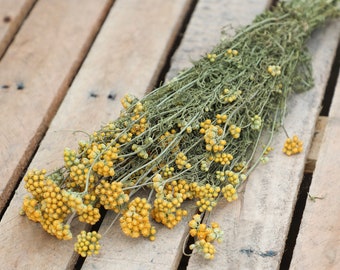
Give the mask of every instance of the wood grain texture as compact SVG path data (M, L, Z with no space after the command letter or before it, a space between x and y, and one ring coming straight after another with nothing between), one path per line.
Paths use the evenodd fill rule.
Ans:
M106 97L110 90L116 94L119 101L123 95L129 92L139 97L143 96L146 90L149 90L166 59L191 2L182 0L170 1L149 0L142 3L137 1L117 2L117 13L113 12L108 19L114 21L120 18L120 31L116 33L110 33L104 27L102 39L98 40L98 47L92 60L97 62L101 52L111 49L122 53L112 56L116 60L103 59L103 63L111 72L99 76L94 81L96 85L100 86L104 83L101 96L105 102ZM186 221L171 231L163 226L157 226L158 231L155 242L151 242L147 239L131 239L122 234L118 221L101 239L102 249L98 256L90 257L86 259L82 269L153 269L176 269L182 254L183 232L186 228ZM97 116L97 122L116 118L121 107L116 100L114 107L109 107L111 115L102 114ZM111 212L104 220L99 232L105 233L113 220L114 216ZM127 15L119 15L124 6L129 6L131 10L131 17L135 18L134 21L124 19ZM107 48L107 40L117 40L118 44L111 44L112 48ZM96 87L98 92L102 87ZM93 85L92 81L86 85ZM122 48L122 42L126 46Z
M236 0L231 0L227 1L223 0L200 0L197 5L188 25L186 32L180 45L177 51L171 59L171 67L166 77L170 79L183 69L191 66L192 62L196 61L212 49L220 40L225 35L230 38L234 33L235 29L248 24L251 23L255 16L263 11L267 7L270 5L271 0L246 0L241 2ZM222 31L225 32L222 36Z
M320 148L322 143L325 130L326 126L327 126L328 118L327 116L319 116L317 121L316 123L314 135L310 149L307 158L305 166L305 173L313 173L314 171L316 162L318 158Z
M101 17L109 1L83 1L80 14L73 12L79 2L67 1L41 0L36 5L0 64L0 86L9 84L10 88L0 89L0 164L6 162L8 168L0 167L1 179L17 179L31 155L56 110L58 111L29 167L46 168L50 170L62 164L64 146L75 147L79 138L87 138L79 133L71 134L77 130L91 132L109 120L117 118L121 108L119 101L124 94L131 93L139 97L152 88L166 59L191 0L116 0L112 9L60 107L58 107L87 49L78 42L95 33L90 26L101 22L95 19ZM190 259L188 269L277 269L280 262L305 163L311 144L315 125L340 33L340 22L330 24L315 33L309 45L313 55L315 86L311 91L297 95L290 103L285 126L290 134L298 134L305 142L305 151L300 155L289 158L280 153L285 136L283 132L278 133L273 143L274 150L268 164L257 168L242 191L239 200L231 204L220 204L209 218L219 222L225 233L224 242L218 246L215 261L206 261L194 254ZM322 143L327 145L321 149L320 155L327 157L318 162L310 194L324 199L308 203L291 269L339 269L339 263L339 197L335 182L338 174L336 136L339 132L338 109L340 88L338 82L337 95L332 105L331 120ZM0 249L5 256L0 256L0 269L73 269L77 256L73 251L74 240L60 241L44 232L40 225L18 215L23 197L27 194L21 182L0 223ZM155 242L144 239L131 239L124 236L120 230L118 222L109 228L114 215L110 212L103 222L100 232L105 234L102 240L102 249L99 256L87 258L82 269L177 269L187 231L187 218L173 230L157 225L158 233ZM267 0L248 0L242 5L236 0L200 0L195 10L182 43L174 57L167 78L171 78L182 68L190 66L190 62L205 54L219 40L221 27L229 24L238 26L250 23L254 16L267 6ZM71 224L74 235L86 226L75 221ZM62 16L58 16L66 3L73 7ZM0 192L4 190L1 185L5 184L8 191L12 188L3 180L0 183ZM45 20L53 20L56 24L45 24ZM23 91L17 91L18 86L24 86ZM53 12L50 17L45 11ZM52 31L44 36L45 31Z
M190 257L188 269L247 269L276 269L280 262L285 242L285 238L288 231L298 189L303 172L305 156L308 150L315 123L327 78L335 52L338 38L338 26L331 25L328 29L327 35L319 33L312 41L310 46L314 51L314 59L316 86L311 92L300 95L302 102L297 100L291 103L292 109L287 118L286 127L291 132L304 136L306 150L304 154L296 158L288 159L280 154L285 135L280 133L274 142L275 156L268 166L259 167L250 178L247 184L245 192L240 195L241 199L232 205L225 204L220 206L210 218L219 222L226 233L224 243L217 247L217 254L214 261L206 261L197 256ZM174 61L174 70L168 74L170 78L191 61L186 55L191 53L194 59L208 51L209 47L204 48L200 45L195 44L195 39L202 36L209 40L210 34L218 32L209 30L205 32L206 28L213 27L211 23L205 27L200 27L207 20L202 20L193 31L198 34L190 34L190 25L181 46L183 51L174 57L178 61ZM214 16L222 12L223 6L215 7L218 12L212 12L210 16ZM294 116L300 115L302 120L298 126ZM197 15L196 20L200 20L208 15ZM328 47L327 39L332 41L332 47ZM207 13L212 6L203 9ZM195 13L202 12L197 6ZM247 9L247 5L242 5L243 10ZM252 19L255 13L247 18ZM191 22L196 22L194 17ZM216 35L212 40L217 40ZM231 12L231 7L227 10ZM236 6L240 3L235 2Z
M0 0L0 59L11 41L12 41L18 29L25 19L26 16L36 1L37 0Z
M340 130L340 78L338 81L333 98L328 118L328 122L325 131L312 180L309 192L311 197L307 200L301 224L299 233L294 251L290 269L297 269L323 270L340 269L340 195L339 174L340 176L339 158L340 146L339 142Z
M313 136L315 124L317 120L328 77L335 54L340 32L340 23L333 22L313 34L312 38L308 44L313 57L313 62L315 85L311 90L297 95L291 99L288 105L288 111L285 122L285 127L290 135L297 134L304 141L305 151L297 156L287 157L281 151L285 137L284 131L279 131L274 138L272 145L275 150L271 153L269 163L258 167L250 176L238 201L228 204L222 204L211 214L210 219L218 222L225 231L224 242L217 247L217 253L214 261L206 261L198 256L194 256L190 259L188 269L232 269L278 269L284 249L286 237L288 232L301 180L303 175L305 162Z
M125 236L122 232L118 221L110 227L112 220L117 216L110 212L101 226L100 232L105 234L101 241L102 249L99 255L87 258L81 270L102 269L114 270L127 269L137 270L141 269L156 270L160 269L164 270L173 269L177 269L185 246L186 236L188 232L188 228L187 223L196 210L190 202L185 202L182 206L189 209L188 214L179 224L172 229L168 229L163 225L152 222L157 231L156 236L156 240L152 242L146 238L135 239ZM149 196L146 193L145 197Z
M26 166L48 126L66 92L69 85L81 63L98 30L100 24L111 1L104 0L99 3L92 0L86 0L81 5L75 0L68 1L44 0L36 4L33 10L3 58L0 63L0 86L2 86L0 93L0 164L6 165L0 167L0 208L1 211L17 183L18 178Z
M99 128L101 124L113 119L117 118L122 107L119 101L124 94L129 93L141 97L158 76L161 67L166 60L168 54L190 2L181 0L172 1L154 0L141 1L137 0L118 0L114 4L110 12L77 76L74 80L32 162L30 168L45 168L51 170L63 163L63 147L76 147L78 139L85 138L80 134L72 135L73 130L80 130L91 132ZM58 269L73 268L74 261L77 257L72 250L75 239L68 241L59 241L42 230L41 226L30 221L26 218L18 215L24 197L27 193L22 182L3 217L0 224L0 244L4 246L7 253L12 254L9 258L0 258L0 263L10 269L14 266L23 269L40 269L48 263L49 269ZM111 244L118 247L124 243L115 244L115 240L107 238L101 255L102 261L120 259L121 253L113 254L105 252ZM75 236L86 225L72 222L72 230ZM142 241L138 244L130 241L130 249L135 245L143 247L139 252L143 252L147 241ZM116 265L109 262L103 269L107 269ZM106 224L110 223L111 219L107 218ZM22 259L23 254L29 259ZM120 240L125 243L126 238ZM17 251L20 246L20 252Z

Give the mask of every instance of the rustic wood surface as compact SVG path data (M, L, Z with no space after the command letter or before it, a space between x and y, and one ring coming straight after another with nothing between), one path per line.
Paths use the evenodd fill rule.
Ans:
M197 60L211 50L224 36L231 37L234 33L235 29L247 25L254 19L256 15L264 11L270 4L270 0L263 0L255 1L247 0L244 4L240 5L240 1L235 0L231 0L227 3L223 0L206 0L198 2L183 39L178 49L171 60L171 67L166 77L170 79L183 69L191 66L193 61Z
M88 258L85 262L83 268L88 269L108 267L108 269L121 269L129 260L128 269L168 269L175 269L179 262L184 240L187 238L188 230L185 222L183 222L173 230L170 230L157 226L158 232L156 241L149 246L148 252L144 252L147 240L134 244L133 239L126 239L119 231L119 223L115 224L107 235L102 241L103 249L99 256ZM180 69L191 66L190 61L196 59L211 49L213 45L217 43L221 36L221 26L230 23L236 23L240 26L251 22L255 15L264 10L267 5L267 1L258 1L254 6L253 10L251 6L239 17L240 9L238 1L230 1L227 6L222 0L209 2L203 1L197 5L190 21L183 40L172 60L171 67L167 75L168 78L174 76ZM101 227L100 232L105 232L113 219L115 215L110 214L105 220ZM114 259L111 254L120 254ZM121 244L113 244L111 239L115 239L115 243ZM210 20L209 24L205 23ZM211 20L212 16L215 20ZM134 254L133 258L130 254Z
M272 144L274 149L269 162L266 166L259 166L252 174L247 181L244 192L236 202L227 206L222 204L216 212L211 215L210 219L218 221L225 231L225 241L221 246L215 260L211 262L207 262L196 256L189 263L189 269L195 269L200 265L212 270L226 262L225 267L220 269L278 269L285 246L285 242L303 174L308 151L310 147L315 124L320 111L321 102L326 86L328 76L332 62L324 59L332 60L335 54L340 31L340 23L334 23L314 34L313 38L310 43L310 47L313 57L313 62L315 82L315 87L291 100L285 123L285 127L291 135L298 134L304 143L305 151L300 155L288 158L281 153L282 143L285 139L285 133L281 131L275 136Z
M142 1L135 0L127 1L121 0L116 2L79 73L75 79L37 152L30 166L31 168L42 167L52 169L61 164L63 159L62 153L65 146L74 147L77 142L77 137L72 136L72 131L77 130L92 131L98 129L102 123L117 117L121 108L119 101L123 95L129 92L141 97L159 74L160 67L164 62L190 1L177 0L169 2L154 0ZM24 267L29 268L42 267L47 264L53 269L63 269L73 264L76 258L73 249L74 241L58 241L44 232L38 224L34 224L25 218L18 216L23 197L26 193L22 182L17 191L0 223L0 241L13 256L6 258L0 258L1 263L10 269L14 266L19 268ZM84 225L74 224L73 231L75 235L82 229L84 229ZM21 252L15 252L20 244ZM26 236L23 243L23 232ZM25 255L24 260L21 255Z
M332 100L331 108L328 116L328 120L321 146L309 192L309 197L304 211L299 234L297 240L290 268L296 270L301 269L310 269L331 270L340 269L340 192L339 177L340 173L339 160L339 156L340 146L339 142L340 130L340 79L338 79L336 90Z
M13 39L22 22L23 22L27 14L30 10L36 1L37 0L24 0L26 1L18 0L0 0L0 59L9 44Z
M64 147L76 147L78 139L87 138L77 130L92 132L111 119L117 118L121 109L120 98L128 92L140 98L154 87L166 63L170 60L170 69L164 77L168 80L210 50L220 40L222 27L231 36L235 28L248 24L258 14L270 6L271 0L247 0L242 4L237 0L190 0L165 1L161 0L101 0L72 1L42 0L38 1L30 0L20 1L0 0L0 97L0 165L0 195L0 211L3 209L0 224L0 247L5 256L0 256L0 269L74 269L79 256L72 250L75 240L59 241L42 230L40 226L19 215L23 197L27 194L22 183L15 189L27 167L52 169L62 164ZM294 96L290 102L285 126L289 134L298 134L304 142L305 149L302 154L289 158L281 153L282 142L286 139L283 131L279 131L273 142L274 150L267 165L261 165L253 172L236 202L220 204L209 216L209 221L218 221L225 232L224 242L218 245L215 260L207 261L193 253L187 266L180 264L188 232L187 222L196 208L188 201L189 216L172 231L158 224L156 240L126 238L120 230L118 221L111 227L115 214L107 213L99 230L104 236L101 241L102 249L99 255L87 258L81 266L77 265L76 269L273 269L279 269L302 178L304 172L313 173L313 180L290 269L336 269L340 268L339 249L339 221L340 204L336 182L339 144L336 140L340 124L337 118L340 99L340 81L337 87L329 117L319 117L320 108L340 36L340 22L333 21L314 33L309 43L313 58L315 85L310 91ZM172 57L171 53L184 23L187 23L184 36ZM73 235L90 226L75 221L71 223ZM11 21L3 20L8 15Z
M334 23L314 34L309 47L312 52L315 81L315 87L309 91L300 95L289 103L289 110L285 124L286 129L292 134L298 134L303 139L305 146L305 152L297 157L287 158L281 153L282 143L286 137L283 131L279 132L273 142L274 152L269 166L261 166L251 175L243 193L239 200L229 205L225 203L220 205L218 209L210 215L208 219L217 221L225 229L225 241L219 248L215 259L211 263L196 255L190 259L188 269L275 269L279 267L284 248L287 235L305 165L305 161L311 144L314 129L320 110L321 103L327 83L328 76L336 51L339 38L340 28L340 23ZM202 29L203 22L196 18L201 18L212 16L219 10L218 14L223 13L223 4L217 1L214 6L215 10L206 7L202 9L205 14L195 17L198 21L192 29L193 33L187 32L183 44L186 49L179 53L178 59L180 59L178 66L182 67L182 62L185 62L185 53L191 52L196 47L192 37L198 32L200 36L209 37L209 31L217 33L211 29L204 33ZM194 52L195 56L205 54L199 44L198 51ZM239 3L235 0L235 11L239 11ZM233 5L229 4L225 12L232 10ZM298 117L300 124L296 123Z
M0 124L2 131L0 135L0 142L1 148L0 163L7 166L0 166L0 211L4 206L16 184L15 180L19 177L46 130L49 123L65 94L98 30L104 15L109 7L109 1L103 1L99 4L91 0L83 1L81 6L76 0L68 1L39 1L21 29L13 43L0 62L0 83L2 87L0 103Z
M313 173L315 168L315 166L319 153L324 134L324 132L328 122L328 117L326 116L319 116L316 123L315 128L314 136L312 140L312 142L307 158L305 165L305 170L304 168L305 173Z

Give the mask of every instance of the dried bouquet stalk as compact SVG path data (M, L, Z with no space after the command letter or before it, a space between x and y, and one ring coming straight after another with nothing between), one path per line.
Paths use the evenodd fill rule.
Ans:
M281 2L271 11L266 11L255 19L252 24L239 30L232 39L221 41L212 51L167 83L154 90L140 100L128 94L122 100L123 110L119 118L107 124L89 136L87 141L80 141L78 150L64 149L64 166L48 174L45 170L30 170L25 177L26 188L30 193L23 201L23 213L30 219L41 224L44 230L60 239L72 239L69 222L76 216L83 222L94 224L100 219L100 207L117 212L123 233L132 237L144 236L154 240L156 231L150 218L170 228L174 227L188 212L181 208L183 200L194 199L200 213L213 210L219 200L225 199L229 202L236 200L238 188L261 160L265 160L271 148L270 143L274 133L283 124L288 98L292 93L309 89L313 83L310 57L304 45L313 30L328 19L339 16L338 1L320 0L294 0L288 3ZM214 258L215 250L213 242L221 240L223 232L217 223L205 224L201 222L201 214L196 214L189 223L190 233L197 240L190 248L202 253L208 259ZM98 253L100 235L95 232L81 232L74 248L83 256ZM286 142L284 152L289 155L302 152L302 142L295 136ZM148 198L140 198L137 193L142 188L150 191Z

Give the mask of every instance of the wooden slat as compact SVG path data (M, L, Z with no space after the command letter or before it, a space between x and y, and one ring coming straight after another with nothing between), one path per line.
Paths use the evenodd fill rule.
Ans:
M191 66L193 61L197 60L211 50L220 40L225 34L229 37L234 34L235 29L248 24L254 19L255 15L259 14L270 5L271 1L267 0L256 1L248 0L243 1L241 5L239 0L230 0L226 2L222 0L213 0L209 1L199 1L191 19L184 37L177 51L173 57L171 67L166 77L170 79L183 69ZM222 31L225 32L222 36Z
M328 122L325 131L312 180L309 192L310 197L307 200L301 224L299 233L294 251L290 269L297 269L323 270L340 269L340 195L339 174L340 176L339 158L340 146L339 142L340 130L340 77L339 77L328 118Z
M62 164L64 146L75 147L79 138L83 138L80 134L73 136L71 131L80 130L91 132L99 128L101 124L118 117L121 107L119 101L124 94L129 93L141 97L159 75L160 68L164 63L189 5L190 1L177 0L173 1L151 0L117 0L107 18L88 55L57 113L30 166L40 168L45 167L50 170ZM0 223L0 239L1 245L6 247L6 253L12 254L5 259L0 257L0 264L10 269L14 266L29 269L43 269L46 264L51 269L64 269L68 267L72 268L76 257L73 251L73 246L75 239L71 241L59 241L42 230L41 226L19 216L18 212L21 206L23 197L27 193L21 183ZM126 269L120 260L122 253L111 253L110 245L119 246L124 243L117 243L108 235L103 240L103 248L100 256L95 258L99 266L105 264L102 269L109 269L116 266L112 261L116 259L120 269ZM147 243L142 238L137 245L135 241L130 242L129 249L136 245L140 246L139 253L146 252L141 243ZM74 235L84 228L84 224L71 223ZM93 261L88 261L84 267L91 268ZM129 263L131 259L131 252L125 262ZM104 224L110 223L111 219L104 219ZM120 241L125 242L127 238L123 237ZM102 230L107 230L103 225ZM111 261L106 266L106 261ZM150 246L153 243L147 241Z
M210 220L218 222L225 231L224 242L217 247L217 253L214 261L206 261L200 257L194 255L189 261L189 269L241 269L278 269L284 249L287 235L299 188L303 173L305 162L314 132L314 128L320 109L321 102L337 46L340 32L340 23L333 22L315 33L309 44L313 57L315 87L309 91L296 95L288 104L288 111L285 123L285 127L290 134L297 134L304 141L305 151L299 155L291 157L285 156L281 151L285 137L284 131L280 131L276 134L272 145L275 149L267 165L260 165L252 174L247 181L238 201L229 204L225 203L219 205L215 212L210 216ZM319 258L316 252L313 258ZM295 269L309 269L304 267Z
M85 264L82 269L92 269L96 268L115 269L177 269L182 250L187 234L187 224L188 220L187 218L171 231L161 226L157 226L158 231L156 239L154 243L150 243L148 240L138 241L124 237L119 230L119 224L114 224L108 233L101 239L102 249L100 256L87 258ZM209 3L199 2L191 19L183 42L172 60L171 68L166 77L171 77L182 68L190 66L190 60L204 53L208 50L217 42L220 37L220 27L233 21L239 23L243 20L243 24L251 22L252 18L248 16L248 12L245 12L241 19L238 15L240 11L238 1L229 1L228 8L223 14L219 8L224 4L219 1L210 1ZM262 3L258 2L252 6L252 13L255 9L259 14L267 5L267 1L262 1ZM105 220L101 227L100 232L106 232L106 228L110 226L110 222L113 218L112 213ZM193 44L186 43L187 35L190 41L194 40ZM189 208L191 214L195 208ZM213 24L216 29L209 29ZM207 19L211 16L215 19L213 20ZM198 20L200 25L194 22ZM190 28L196 28L194 31ZM116 258L115 254L119 255ZM203 17L201 22L201 16Z
M112 212L108 214L103 223L100 230L104 235L101 241L102 248L99 255L87 258L81 270L102 269L114 270L127 269L131 270L145 269L152 270L165 269L177 269L181 258L186 239L186 236L182 233L187 231L188 217L193 215L195 210L190 203L183 206L189 209L189 214L176 227L171 230L160 224L153 222L157 231L156 236L156 240L152 242L147 239L135 239L125 236L121 231L120 226L118 221L111 226L111 223L115 216ZM106 230L110 227L109 231Z
M106 68L112 69L110 77L99 76L95 82L100 85L108 81L109 89L104 89L104 101L109 90L115 89L118 101L125 94L130 92L138 97L142 97L155 77L160 71L160 67L165 61L182 22L188 10L191 1L176 0L172 1L149 0L143 2L135 0L125 2L121 1L117 3L117 13L113 13L110 19L114 21L119 20L120 27L119 32L109 33L109 29L103 29L103 36L100 43L103 47L98 47L96 51L96 57L103 51L113 50L122 51L120 57L113 56L119 61L112 61L106 59ZM122 234L118 221L107 231L115 215L109 212L98 232L105 234L101 241L102 248L99 255L87 258L82 269L140 269L176 269L182 254L182 249L178 249L184 244L183 233L187 225L183 223L172 230L156 224L158 232L155 241L151 242L147 239L131 239ZM111 48L104 46L107 40L117 40L118 43L111 44ZM131 8L130 17L125 14L119 15L123 9ZM116 105L117 107L110 117L117 117L121 105ZM122 48L121 43L128 40L126 50ZM103 120L108 118L103 115L96 118ZM159 63L155 62L156 58L160 58ZM133 22L128 18L134 18ZM131 53L131 58L127 59Z
M319 152L323 138L324 132L327 125L328 120L328 116L319 116L317 121L316 123L314 135L310 149L308 154L307 159L305 166L305 173L313 173L314 171L316 162L318 158Z
M13 38L19 27L21 25L27 14L37 0L24 0L26 1L18 0L0 0L0 58Z
M34 151L55 112L90 45L109 6L111 1L101 1L85 0L80 6L77 0L68 1L44 0L37 3L11 46L0 63L0 149L1 153L0 158L0 209L1 211L14 188L19 177Z

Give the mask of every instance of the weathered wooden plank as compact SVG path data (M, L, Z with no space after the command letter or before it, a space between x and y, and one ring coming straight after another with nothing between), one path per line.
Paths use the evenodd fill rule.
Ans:
M143 96L145 92L155 81L174 41L182 20L191 2L180 0L172 1L150 0L143 1L133 0L120 0L116 1L88 55L57 113L30 166L40 168L45 167L50 170L62 164L64 146L75 147L80 136L72 136L72 130L82 130L90 132L99 128L101 124L118 117L121 107L119 101L124 94L131 93L139 97ZM11 254L8 258L0 258L0 263L9 269L15 266L28 269L39 269L49 264L49 269L64 269L73 265L76 256L73 252L74 241L59 241L42 230L41 226L30 221L26 218L17 216L25 194L24 185L20 185L0 223L0 244L5 247L6 253ZM100 255L98 265L116 259L119 266L121 253L111 253L110 245L124 245L108 235L103 240L103 248ZM136 245L140 247L139 254L144 250L145 240L141 239L140 243L130 242L129 249ZM72 224L72 231L76 234L84 228L84 224ZM133 255L129 252L129 257L117 268L125 269L124 265L130 261ZM88 261L84 267L91 268L93 261ZM114 267L115 263L111 263L102 268ZM109 224L111 219L107 218L103 224ZM29 261L22 260L23 254ZM126 239L122 237L121 241L125 243Z
M94 256L86 259L82 269L108 269L112 270L129 269L146 269L150 270L167 269L177 269L181 258L186 239L183 233L187 231L188 218L194 214L195 208L189 208L190 201L186 206L189 210L189 216L183 218L182 222L177 225L171 230L160 224L153 222L157 231L156 240L152 242L146 238L140 239L135 239L125 236L120 230L119 220L110 227L111 223L116 216L111 211L105 219L99 231L105 235L101 241L102 250L98 256ZM109 232L107 230L110 226Z
M314 135L310 149L308 154L307 159L305 166L305 173L313 173L315 168L315 166L319 153L319 152L323 138L323 137L328 120L328 117L324 116L319 116L319 117L316 123Z
M340 23L333 22L315 33L309 44L313 57L315 87L309 91L300 94L290 101L285 123L285 127L291 135L296 133L304 142L305 150L301 155L290 157L284 156L281 151L285 137L285 133L279 130L274 139L272 145L275 149L268 164L259 166L250 176L238 201L228 204L220 204L210 217L210 221L217 221L225 231L224 242L217 247L217 253L214 261L204 261L202 257L194 256L189 260L188 269L197 269L198 265L202 269L278 269L284 249L286 239L300 184L307 155L313 135L316 121L319 114L321 102L337 46L340 30Z
M198 2L183 39L177 51L174 55L171 61L171 67L166 77L170 79L183 69L192 65L192 61L197 60L211 50L220 40L225 35L232 36L235 29L250 23L256 15L260 13L271 4L271 0L260 0L262 1L248 0L244 1L240 5L240 1L232 0L227 2L223 0L204 0ZM220 34L224 31L223 35Z
M107 81L110 88L105 90L115 89L118 99L128 92L141 97L154 81L155 75L159 74L161 66L165 61L182 22L189 8L191 1L178 0L174 1L160 1L150 0L142 2L136 1L117 2L117 13L113 13L111 19L114 20L119 18L121 22L119 33L110 33L103 28L103 37L100 42L102 49L98 46L97 53L110 49L105 44L109 40L118 40L117 44L110 45L115 49L124 51L119 61L105 62L108 68L112 69L110 77L98 76L95 83L99 85ZM99 255L87 258L82 269L157 269L176 269L182 254L183 237L183 232L186 228L185 222L174 229L170 230L160 225L156 226L158 232L155 241L151 242L147 239L130 239L122 233L118 221L108 230L115 215L109 212L104 220L99 232L105 234L101 241L102 249ZM132 9L129 17L133 17L135 21L126 20L126 14L118 15L124 6L128 6ZM126 40L130 40L125 50L120 45ZM117 117L120 105L110 117ZM126 62L126 57L133 52L133 56ZM100 119L108 119L104 114ZM155 59L161 57L158 64ZM135 37L130 41L131 35Z
M2 209L17 183L18 178L29 160L47 127L65 93L81 62L93 40L100 24L112 1L100 1L86 0L80 6L78 1L53 1L39 1L23 26L20 32L0 63L0 126L1 130L0 137L0 164L5 165L0 167L0 210Z
M290 269L312 269L323 270L340 269L340 195L339 175L340 175L339 158L340 145L338 139L340 135L340 113L339 109L340 103L340 77L339 77L328 118L328 122L325 131L312 180L309 192L310 196L306 203L301 224L294 251Z
M26 1L18 0L0 0L0 59L6 49L13 38L18 29L25 18L27 14L37 0L24 0Z

